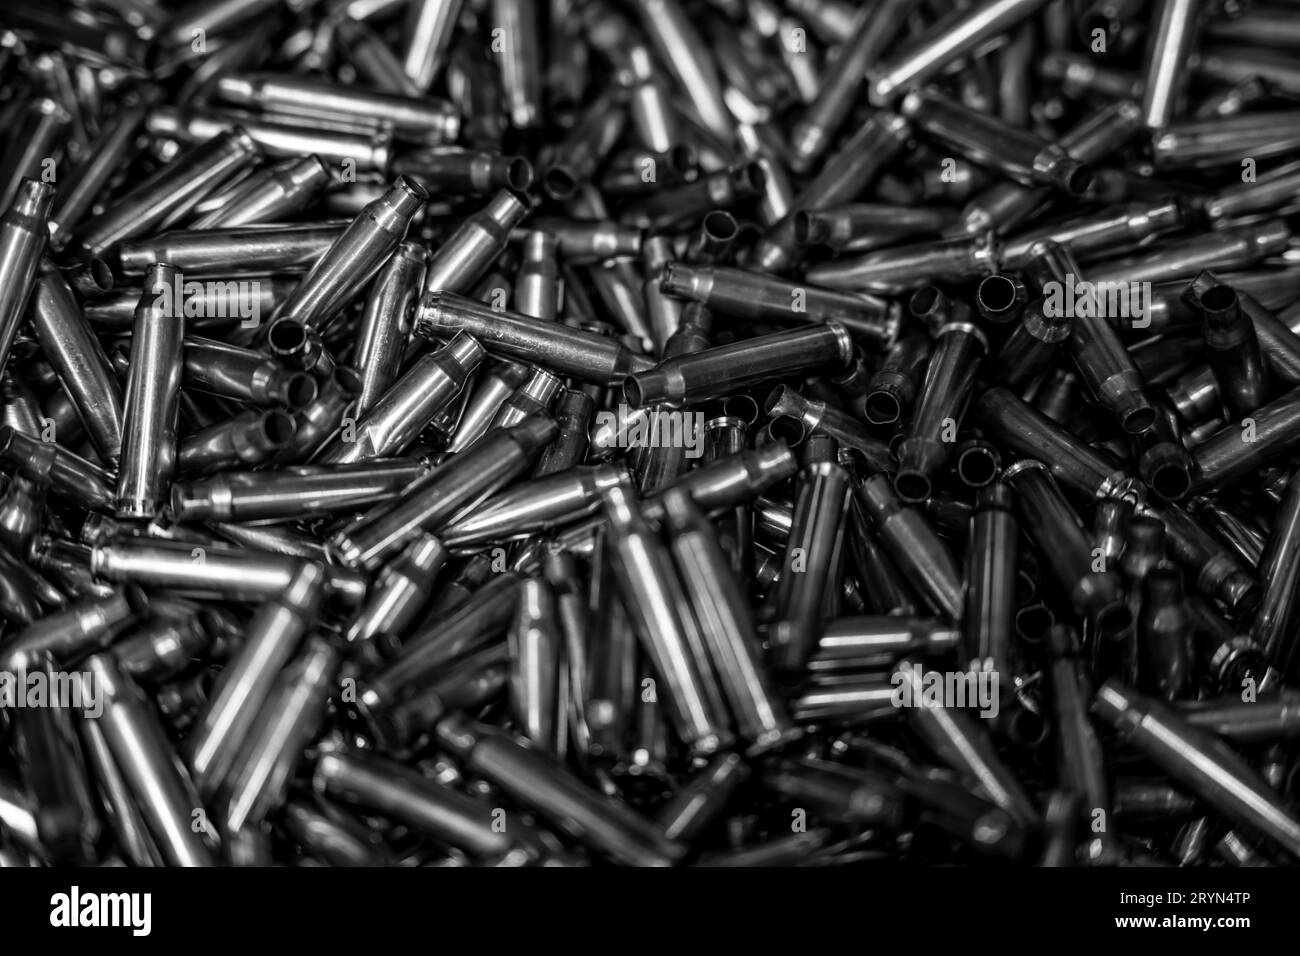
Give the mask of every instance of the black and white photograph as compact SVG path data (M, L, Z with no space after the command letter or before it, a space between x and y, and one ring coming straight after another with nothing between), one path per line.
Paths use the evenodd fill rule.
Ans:
M0 0L0 899L7 941L198 944L324 946L585 945L827 946L843 924L916 947L984 934L989 946L1206 941L1215 947L1292 933L1300 847L1300 234L1300 0Z

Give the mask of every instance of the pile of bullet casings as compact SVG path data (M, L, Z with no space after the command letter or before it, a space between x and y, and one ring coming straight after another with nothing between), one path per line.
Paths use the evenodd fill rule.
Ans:
M1300 242L1300 7L1292 0L784 0L5 0L0 12L1 190L0 861L7 865L397 865L1288 864L1300 856Z

